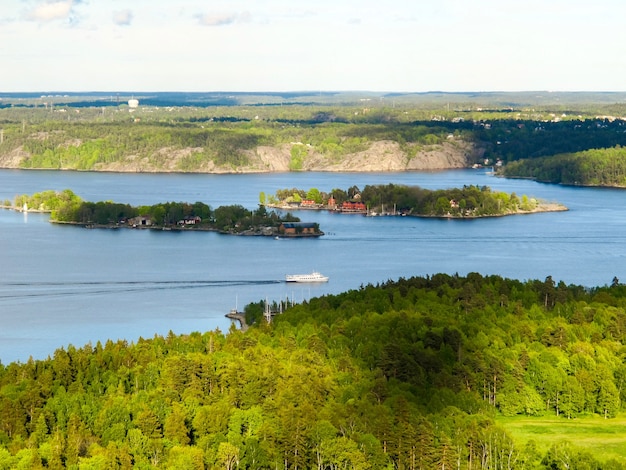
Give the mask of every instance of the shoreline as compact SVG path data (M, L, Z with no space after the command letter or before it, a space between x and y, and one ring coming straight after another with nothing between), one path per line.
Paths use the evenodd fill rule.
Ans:
M381 167L368 170L343 169L339 168L314 168L298 170L285 170L249 168L243 168L234 170L226 169L213 169L209 171L157 170L115 169L117 170L105 169L93 169L59 168L31 168L0 166L0 170L25 171L51 171L85 173L137 174L175 174L214 175L239 175L270 174L309 173L313 172L326 173L349 173L358 174L381 173L433 173L454 170L465 170L476 169L470 166L459 167L455 166L436 168L416 169L412 168L402 169L390 169Z
M541 213L562 212L570 211L568 210L570 209L563 205L554 203L548 203L544 204L539 204L534 210L519 210L515 212L509 212L501 214L492 214L472 216L450 215L406 215L410 217L429 218L471 220L485 218L491 218L512 216L521 215L529 215Z
M211 232L223 235L246 236L272 237L289 238L313 238L323 236L324 232L317 234L281 234L278 230L273 227L262 227L252 230L248 230L240 232L225 231L209 227L201 227L195 226L191 227L171 226L137 226L113 224L100 224L73 222L50 220L49 222L53 224L75 226L90 229L102 229L115 230L120 229L143 230L148 230L170 232Z
M516 180L526 180L544 184L551 184L559 186L579 188L587 188L610 189L626 189L626 185L599 185L587 184L567 183L544 180L528 176L508 176L496 173L494 176L500 178Z
M484 218L502 217L518 215L528 215L540 213L559 212L564 212L569 211L569 208L559 203L538 203L537 208L530 210L518 210L514 212L509 212L498 214L472 215L457 215L449 214L445 215L427 214L411 214L407 213L387 214L379 214L373 215L368 212L343 211L334 209L330 209L327 207L311 207L295 208L291 206L287 206L275 204L266 204L267 207L285 211L325 211L345 215L361 215L369 217L406 217L429 218L441 219L472 220Z
M89 229L95 229L116 230L120 229L143 230L148 230L168 232L212 232L222 235L245 236L271 237L276 238L314 238L324 236L324 231L317 234L282 234L273 227L263 227L256 229L239 232L225 231L209 227L201 227L159 226L138 226L111 224L96 224L50 220L49 222L53 224L74 226Z

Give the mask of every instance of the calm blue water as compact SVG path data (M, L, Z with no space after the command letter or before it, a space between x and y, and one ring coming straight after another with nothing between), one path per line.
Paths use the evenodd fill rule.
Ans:
M315 212L297 213L305 221L317 221L328 235L316 240L276 240L269 238L223 236L212 233L185 233L121 230L90 230L49 224L47 215L0 211L0 362L45 358L59 347L119 339L135 340L161 334L230 328L230 321L223 316L231 308L262 299L276 300L290 298L300 301L328 293L335 293L386 280L441 272L497 274L522 280L552 278L570 283L591 286L609 284L615 276L626 282L626 192L619 190L562 187L521 180L503 180L472 169L431 173L353 174L315 173L252 175L169 175L59 172L0 170L0 200L46 190L70 189L88 201L110 200L138 205L170 201L205 202L213 207L237 203L255 209L261 191L270 194L285 187L316 188L321 190L390 183L417 185L432 189L476 184L565 204L571 211L468 221L385 217L371 218ZM328 285L288 285L282 282L286 273L309 272L314 269L331 276Z

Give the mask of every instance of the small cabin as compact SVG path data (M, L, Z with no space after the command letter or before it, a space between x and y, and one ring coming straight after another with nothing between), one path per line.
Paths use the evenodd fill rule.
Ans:
M283 222L279 228L279 233L286 235L315 235L319 234L318 224L313 222Z

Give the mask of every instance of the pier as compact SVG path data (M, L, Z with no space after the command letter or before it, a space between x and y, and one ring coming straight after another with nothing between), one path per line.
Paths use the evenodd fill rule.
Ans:
M243 312L239 312L235 309L233 309L225 315L229 319L238 321L240 324L240 328L242 332L244 332L248 329L248 325L245 319L245 315Z

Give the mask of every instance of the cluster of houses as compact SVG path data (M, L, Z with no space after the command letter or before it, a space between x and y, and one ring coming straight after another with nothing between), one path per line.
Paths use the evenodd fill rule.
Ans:
M333 210L337 210L341 212L352 213L366 213L367 209L366 205L362 202L358 201L345 201L339 206L336 205L333 198L330 198L328 206ZM331 200L334 203L331 207Z
M330 197L326 205L318 203L312 200L303 200L298 203L290 203L301 209L326 209L334 211L349 213L367 213L367 208L365 204L360 201L360 195L357 194L354 198L354 200L349 201L345 201L338 205L334 197Z
M283 222L278 228L266 227L261 227L261 235L278 235L282 237L317 237L325 234L319 230L319 224L311 222ZM150 228L156 226L150 216L138 216L133 218L128 219L127 223L129 227L138 228ZM197 216L190 216L182 219L177 222L177 226L182 227L191 227L200 224L202 219Z

